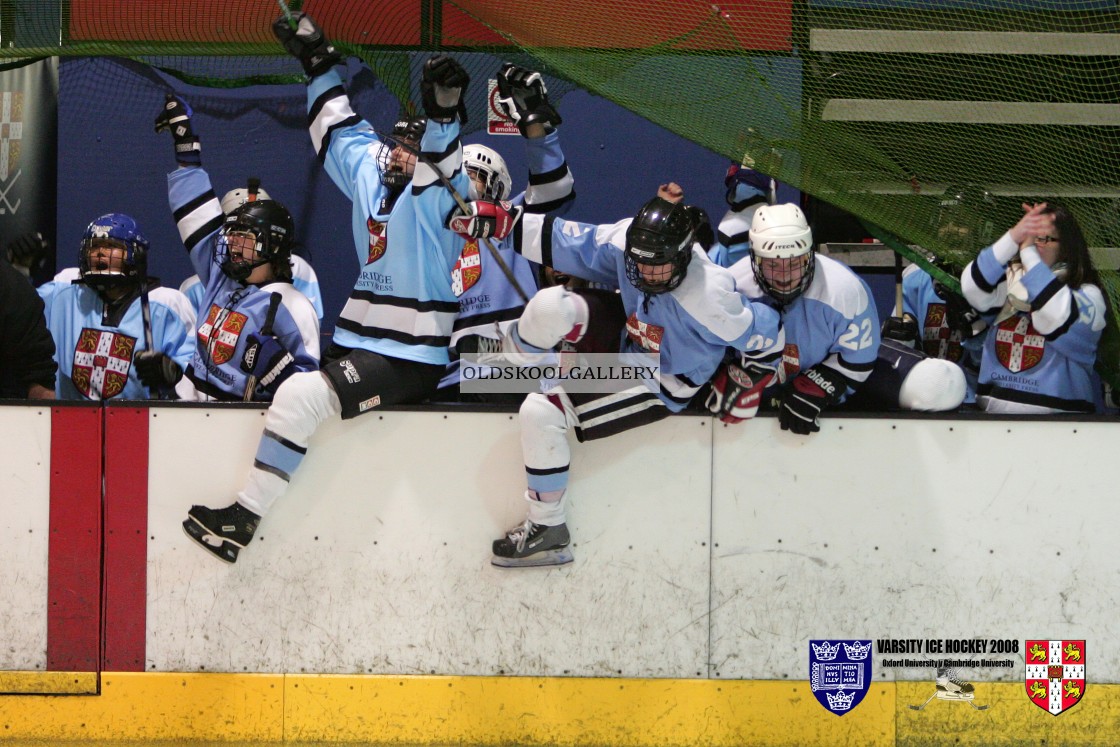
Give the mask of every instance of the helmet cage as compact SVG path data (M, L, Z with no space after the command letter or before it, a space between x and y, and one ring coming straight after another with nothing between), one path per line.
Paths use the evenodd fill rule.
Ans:
M99 291L103 291L120 286L138 282L142 273L146 271L146 260L149 244L140 232L135 220L128 215L112 213L101 216L89 224L84 232L79 251L79 270L83 283ZM110 249L108 266L104 266L101 256L106 248Z
M481 145L468 145L463 147L463 167L471 177L482 183L480 198L498 201L507 199L512 191L512 180L505 162L501 155L489 147Z
M390 134L383 137L376 155L381 183L391 190L403 189L411 180L417 158L416 154L427 125L427 119L421 116L413 117L404 116L396 122Z
M227 216L217 238L216 257L224 274L235 281L244 283L257 267L271 263L275 268L285 260L289 261L294 228L290 214L279 204L269 199L246 203ZM252 247L246 247L246 238ZM252 252L251 256L246 249Z
M815 256L812 243L812 232L801 209L793 204L761 206L754 215L749 233L752 269L756 280L765 293L782 305L790 304L811 285L815 272ZM767 278L767 268L772 276L791 277L795 272L800 271L798 282L791 287L779 287Z
M692 247L694 240L694 228L692 219L686 207L655 197L640 210L626 231L626 245L624 253L624 261L627 280L638 290L653 295L669 292L680 286L686 276L686 269L692 258ZM660 280L649 277L652 273L643 273L642 268L666 266L670 266L668 273L662 272Z

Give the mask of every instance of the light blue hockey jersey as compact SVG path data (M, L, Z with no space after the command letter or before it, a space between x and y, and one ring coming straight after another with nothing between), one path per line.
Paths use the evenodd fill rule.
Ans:
M59 368L56 380L56 397L69 400L147 399L159 396L140 383L133 362L137 353L146 349L141 300L137 292L118 319L105 317L106 306L95 290L83 284L54 282L40 294L44 300L47 325L54 340ZM155 288L150 291L151 330L155 349L167 355L185 369L193 352L194 344L189 302L175 289Z
M845 398L869 377L874 367L880 345L880 326L870 290L865 282L848 267L829 257L817 254L815 258L815 270L812 282L806 290L791 303L779 308L785 336L785 347L780 368L771 387L784 385L800 373L821 363L844 376L848 384ZM754 301L774 305L757 282L748 256L730 268L740 291Z
M240 368L250 334L259 332L266 322L272 293L279 293L282 300L273 321L273 334L293 356L294 371L318 371L320 354L318 318L310 301L287 282L273 282L258 287L238 282L223 274L216 256L218 232L225 218L206 171L198 166L175 169L168 174L169 203L181 238L204 288L197 330L197 343L186 373L201 400L242 401L249 376ZM272 394L258 389L251 394L253 401L270 401Z
M693 256L682 284L670 292L647 296L627 280L624 257L625 233L632 219L597 226L557 218L532 215L522 218L522 228L510 237L517 251L530 260L620 291L627 318L626 329L620 341L621 352L658 352L660 360L660 398L671 411L680 411L716 371L729 347L763 358L780 352L784 340L777 311L753 302L735 290L735 279L729 271L712 263L698 245L693 245Z
M1022 281L1032 308L1031 312L1017 312L998 322L997 317L1007 299L1006 267L996 256L995 247L1002 245L1004 256L1013 252L1014 240L1007 233L992 246L987 247L963 271L961 281L965 297L990 325L984 344L978 394L1017 403L1071 412L1095 412L1101 409L1102 397L1100 381L1094 370L1098 345L1106 323L1106 308L1102 292L1096 285L1086 284L1073 290L1056 277L1051 269L1040 262L1025 273Z
M308 85L308 114L312 143L330 178L352 202L352 232L361 272L336 324L333 342L348 348L360 348L395 358L446 365L454 322L459 312L459 300L452 290L452 271L463 249L464 240L443 227L455 203L430 166L418 161L411 187L398 197L381 184L378 154L386 145L370 125L353 112L336 69L312 79ZM429 122L420 147L464 196L469 194L469 179L461 168L462 156L458 122L445 124Z

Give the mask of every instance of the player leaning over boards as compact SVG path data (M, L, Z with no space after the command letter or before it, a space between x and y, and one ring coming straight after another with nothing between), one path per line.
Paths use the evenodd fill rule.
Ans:
M270 198L247 201L225 214L212 188L208 173L202 168L200 139L193 131L190 106L179 97L169 93L155 123L155 131L172 133L177 168L168 174L168 201L184 245L204 288L197 331L197 346L185 374L194 390L180 386L181 396L202 401L269 401L286 378L297 372L319 369L319 322L312 303L292 285L291 250L295 240L293 218L284 206Z
M279 389L269 410L249 479L233 504L221 509L193 506L183 527L194 540L221 559L233 563L255 532L261 518L285 491L319 425L331 417L352 418L383 405L422 401L433 392L448 363L448 344L459 305L450 278L465 241L443 227L456 205L438 178L441 172L461 194L470 194L470 178L461 167L460 120L466 118L462 98L470 78L458 62L444 55L435 55L424 64L421 89L427 120L406 119L393 128L402 145L380 135L352 111L338 74L331 69L342 59L308 15L296 14L294 29L284 17L272 27L285 48L300 60L308 77L308 111L313 145L333 181L353 201L353 232L362 272L335 328L334 343L324 354L321 372L293 374ZM418 164L412 153L417 144L423 157Z
M617 288L619 293L586 297L559 285L536 292L505 338L502 352L516 362L520 353L543 353L565 340L578 345L586 336L609 341L609 346L582 352L657 353L660 360L659 392L653 393L643 384L616 394L569 394L559 387L527 396L519 412L528 488L525 495L528 506L527 519L492 544L492 564L502 567L557 565L572 562L565 511L570 457L567 430L574 427L579 442L602 438L660 420L683 409L718 367L727 346L739 348L764 365L776 363L784 344L778 317L772 309L751 302L735 290L732 273L712 263L694 239L694 224L677 185L667 185L659 194L670 194L677 202L659 196L646 203L633 218L598 226L550 217L525 215L520 229L506 240L528 259L609 288Z

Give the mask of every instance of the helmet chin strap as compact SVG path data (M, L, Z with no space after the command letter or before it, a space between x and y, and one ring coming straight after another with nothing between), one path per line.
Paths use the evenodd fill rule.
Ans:
M253 262L243 262L235 263L228 259L221 263L221 271L229 278L245 285L249 277L256 268L266 264L271 260L265 259L258 259Z

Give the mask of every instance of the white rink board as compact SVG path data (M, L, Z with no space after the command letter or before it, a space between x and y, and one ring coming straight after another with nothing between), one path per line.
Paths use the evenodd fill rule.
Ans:
M781 432L775 419L761 419L737 428L716 427L714 439L714 518L712 648L713 676L727 678L806 679L810 638L911 638L1086 639L1092 681L1120 682L1120 646L1115 635L1116 610L1120 609L1120 523L1117 519L1117 424L1104 422L899 420L822 418L822 431L808 439ZM1021 679L1023 653L989 657L1016 660L1014 669L982 669L985 681ZM930 669L884 669L875 655L876 679L930 679Z
M227 505L245 478L264 419L260 410L153 408L150 423L147 670L418 674L668 677L707 677L710 558L711 420L694 417L675 418L600 442L574 446L569 512L576 561L559 569L495 569L489 563L491 541L524 517L524 476L516 415L499 413L387 412L327 423L316 436L289 493L277 503L236 565L226 565L194 546L179 527L191 503Z
M3 602L0 609L0 670L45 671L47 661L48 566L51 411L48 406L0 406L0 493L3 509L0 513L0 575L3 579Z

